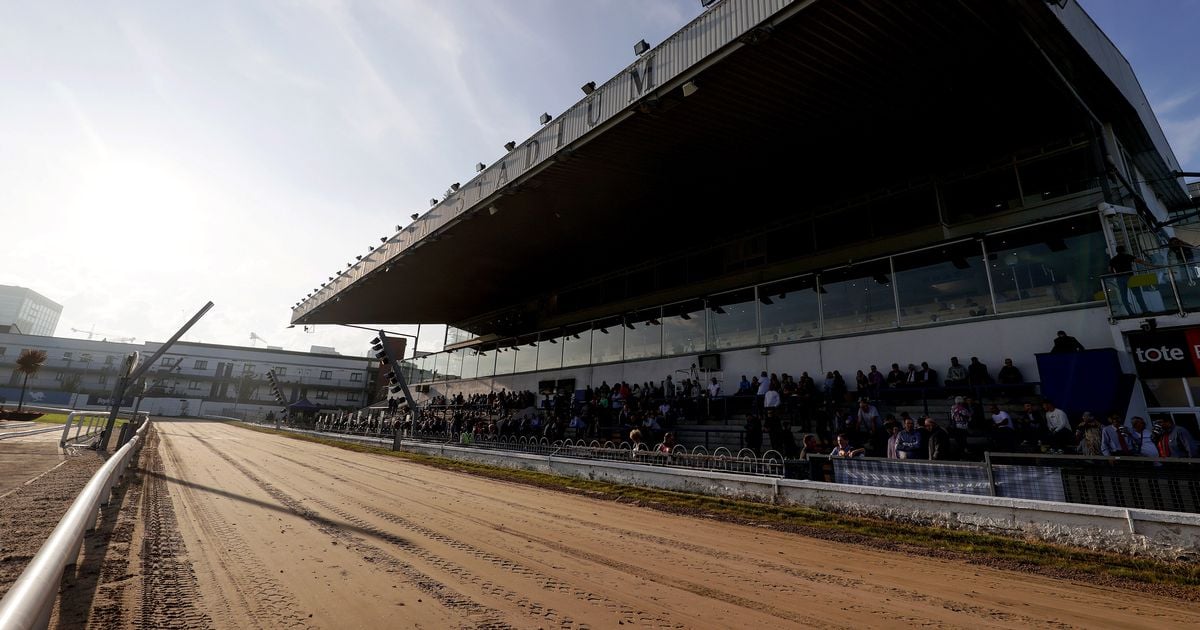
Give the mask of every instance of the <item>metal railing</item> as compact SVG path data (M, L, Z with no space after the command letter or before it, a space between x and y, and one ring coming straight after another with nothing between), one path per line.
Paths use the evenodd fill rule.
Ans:
M84 445L89 446L102 437L107 424L108 414L103 412L89 411L75 411L68 414L60 442L60 447L65 448ZM148 413L140 412L136 415L143 420L148 419ZM129 412L121 412L120 417L129 417ZM72 428L76 429L73 436L71 434Z
M1184 314L1200 310L1200 263L1193 262L1151 268L1131 273L1108 274L1101 277L1101 287L1111 319L1125 319L1157 315Z
M133 437L111 457L95 474L77 497L42 547L0 603L0 628L11 629L47 628L65 568L75 562L81 547L85 533L94 526L99 508L108 504L113 489L123 476L129 462L142 446L151 423L147 420L141 423Z
M466 433L455 435L446 431L406 433L402 435L401 441L459 445L540 455L627 462L654 466L671 467L777 477L784 477L784 458L778 451L768 450L760 457L748 449L740 449L736 454L728 447L720 447L710 452L705 446L697 446L691 449L681 445L666 448L661 443L650 449L646 444L592 440L550 440L546 438L524 437L481 437Z

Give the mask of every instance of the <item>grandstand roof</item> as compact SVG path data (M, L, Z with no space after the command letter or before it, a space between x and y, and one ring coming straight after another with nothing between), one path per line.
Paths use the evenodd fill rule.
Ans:
M1135 163L1170 204L1187 202L1182 185L1166 176L1179 168L1127 62L1073 1L1063 7L1036 0L932 2L864 0L725 0L707 11L554 120L294 310L293 324L475 322L476 333L502 329L505 322L485 316L531 300L552 309L562 288L624 268L698 256L718 242L817 208L841 205L871 186L908 187L912 182L1006 150L1019 151L1030 138L1049 138L1065 129L1089 135L1088 116L1110 124ZM721 288L721 283L701 274L675 297ZM854 231L865 226L849 223L834 228Z

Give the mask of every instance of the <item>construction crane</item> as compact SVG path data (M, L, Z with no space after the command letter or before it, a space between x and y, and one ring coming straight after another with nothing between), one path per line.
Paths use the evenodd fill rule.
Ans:
M119 337L106 335L103 333L97 333L94 329L94 324L90 330L86 330L71 328L72 332L86 334L88 340L92 340L94 336L98 334L102 336L103 340L107 341L110 339L115 342L132 342L137 339L134 337Z
M256 347L255 344L258 341L262 341L266 346L270 347L271 345L269 341L256 334L255 332L250 332L250 339L252 343L252 347Z

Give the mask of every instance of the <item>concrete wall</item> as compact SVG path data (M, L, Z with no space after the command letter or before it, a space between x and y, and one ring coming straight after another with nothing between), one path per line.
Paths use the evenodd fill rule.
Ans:
M867 370L873 363L886 373L893 361L902 364L928 362L943 379L951 356L957 356L964 365L977 355L995 377L1005 358L1011 358L1028 381L1040 380L1034 354L1049 351L1057 330L1064 330L1076 337L1087 348L1114 347L1114 338L1105 307L1101 307L993 318L951 324L769 346L765 355L756 347L722 352L722 378L726 393L736 389L741 375L753 376L763 371L798 375L805 370L820 382L825 372L839 370L852 388L856 369ZM696 359L695 354L676 357L553 370L431 384L429 395L486 392L499 389L536 391L538 381L575 378L577 388L624 381L631 383L660 382L670 373L677 383L685 376L676 372L688 369Z
M900 522L964 529L1168 560L1200 560L1200 515L1053 502L855 486L647 466L621 462L575 459L404 441L403 450L476 462L495 466L515 468L616 483L756 501L814 507L840 513L883 518Z

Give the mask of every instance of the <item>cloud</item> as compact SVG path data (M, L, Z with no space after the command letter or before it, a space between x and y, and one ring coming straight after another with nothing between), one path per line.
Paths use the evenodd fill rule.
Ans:
M60 81L51 81L50 84L56 95L70 111L74 119L98 158L105 160L109 159L110 153L106 143L97 132L95 126L83 108L74 92Z
M1192 117L1180 119L1176 118L1162 119L1162 124L1164 131L1177 154L1177 157L1186 170L1195 171L1193 160L1200 160L1200 112ZM1191 163L1193 167L1186 166Z
M1157 106L1152 106L1156 115L1162 117L1170 114L1187 103L1200 92L1200 90L1193 90L1170 97Z

